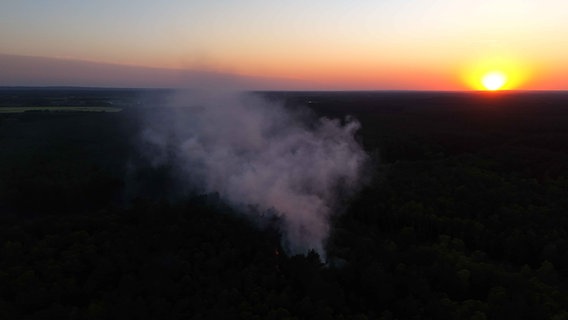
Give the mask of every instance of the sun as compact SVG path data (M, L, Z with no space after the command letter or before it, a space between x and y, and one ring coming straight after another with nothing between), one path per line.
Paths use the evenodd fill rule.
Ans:
M503 73L499 72L491 72L486 74L482 77L481 81L485 89L491 91L496 91L502 89L505 84L506 84L507 80L507 78Z
M475 57L468 61L464 61L460 71L462 79L469 88L475 90L489 91L516 90L522 90L525 85L530 82L533 75L536 70L534 64L511 53L512 54L497 54L493 56L487 55Z

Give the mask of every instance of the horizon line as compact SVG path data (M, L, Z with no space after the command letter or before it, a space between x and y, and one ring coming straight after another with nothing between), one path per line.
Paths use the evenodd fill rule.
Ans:
M490 94L509 93L560 93L564 92L568 93L568 89L529 89L507 90L499 90L495 91L474 89L468 90L439 90L417 89L308 89L304 90L274 89L270 90L260 89L244 89L234 91L253 92L312 92L330 92L328 93L337 92L366 93L381 92L387 93L391 92L395 93L399 92L416 93L426 93L430 92L445 93L486 93ZM99 90L180 90L192 90L203 91L202 89L173 87L137 87L89 86L63 86L53 85L37 86L17 85L13 86L7 85L0 85L0 90L11 89L76 89Z

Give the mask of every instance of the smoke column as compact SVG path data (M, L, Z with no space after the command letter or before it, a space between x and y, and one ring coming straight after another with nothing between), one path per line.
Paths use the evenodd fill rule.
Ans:
M169 108L163 108L149 120L142 134L144 149L155 166L172 161L184 181L201 192L218 192L220 197L246 215L275 215L280 219L283 245L290 253L304 253L312 249L325 258L324 245L330 231L329 218L337 204L337 199L340 192L344 195L356 190L361 180L362 168L368 157L353 137L360 126L355 119L346 119L343 124L338 120L323 118L318 119L293 111L255 95L241 93L187 94L179 94Z

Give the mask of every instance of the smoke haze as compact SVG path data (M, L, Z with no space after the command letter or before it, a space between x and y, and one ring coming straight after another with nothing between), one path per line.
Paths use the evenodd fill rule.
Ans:
M290 110L277 103L268 101L256 95L240 93L184 93L176 96L167 108L159 108L160 112L148 117L142 135L145 152L154 165L173 164L186 187L201 192L218 192L220 197L240 211L256 219L276 216L280 222L283 246L292 253L305 253L313 248L324 258L324 245L330 231L329 219L337 205L339 194L346 195L356 190L361 180L362 167L368 157L355 139L355 134L361 125L355 120L350 118L343 121L321 118L317 119L305 113Z

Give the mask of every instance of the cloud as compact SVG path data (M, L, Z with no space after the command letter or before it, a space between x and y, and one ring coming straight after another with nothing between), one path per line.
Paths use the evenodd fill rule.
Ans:
M153 88L188 88L203 89L215 87L237 90L287 90L317 88L317 84L297 79L268 78L242 75L217 71L213 72L196 69L187 69L183 70L120 65L79 60L0 54L0 86L71 86L104 87Z

